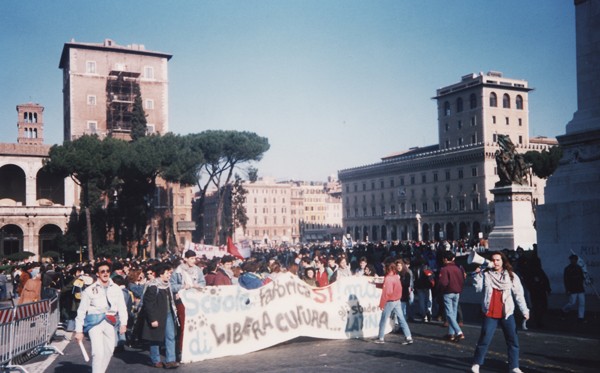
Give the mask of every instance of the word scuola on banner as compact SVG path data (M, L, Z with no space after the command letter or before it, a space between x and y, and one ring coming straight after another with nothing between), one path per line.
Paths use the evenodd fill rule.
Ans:
M328 339L370 338L377 336L381 312L378 307L381 291L365 277L343 277L325 288L313 288L292 274L287 273L259 289L247 290L237 285L227 286L207 287L203 289L189 289L180 292L186 311L185 329L182 351L182 362L193 362L227 356L240 355L260 350L301 336ZM386 333L392 330L392 320L386 325Z

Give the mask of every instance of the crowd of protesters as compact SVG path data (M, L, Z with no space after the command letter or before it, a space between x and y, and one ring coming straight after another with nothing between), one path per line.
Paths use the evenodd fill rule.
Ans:
M382 276L387 299L382 296L383 325L392 314L397 322L397 329L405 335L405 343L409 345L412 341L407 321L442 321L448 328L447 340L459 343L464 337L462 330L462 312L458 300L464 281L469 277L465 268L455 263L454 258L474 250L480 251L479 245L470 247L465 241L435 242L364 243L348 247L335 244L257 249L253 251L251 257L243 260L228 255L218 258L199 257L192 250L176 254L165 254L159 259L140 260L135 258L100 258L94 263L81 263L61 264L29 262L16 265L11 273L13 284L13 298L18 298L20 303L37 301L57 295L60 301L61 319L70 331L82 332L83 324L74 320L81 319L81 301L90 302L85 293L86 289L97 283L103 273L98 272L97 263L110 266L111 274L106 283L120 287L126 310L126 334L115 333L115 352L123 351L126 344L133 347L149 346L152 367L177 368L185 323L185 309L178 293L183 289L235 285L250 289L256 289L276 279L283 272L293 273L312 287L326 286L345 276ZM536 327L542 327L544 313L547 308L547 297L551 290L536 251L529 253L519 250L508 252L512 271L521 278ZM0 274L0 295L9 296L2 288L2 279L7 278L3 270ZM160 359L160 346L165 346L165 362ZM384 341L381 331L376 341Z

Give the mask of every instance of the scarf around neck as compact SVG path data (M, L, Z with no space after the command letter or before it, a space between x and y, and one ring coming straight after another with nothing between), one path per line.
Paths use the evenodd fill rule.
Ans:
M487 272L491 287L500 291L502 291L502 303L505 304L508 298L511 294L512 283L509 272L504 269L498 272L492 270L492 271Z
M161 290L167 289L170 287L170 283L168 282L164 282L159 278L153 278L148 284L148 286L155 286L159 289L163 289Z

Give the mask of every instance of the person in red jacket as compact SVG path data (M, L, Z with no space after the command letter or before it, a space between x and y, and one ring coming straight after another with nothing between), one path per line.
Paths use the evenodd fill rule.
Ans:
M316 258L315 260L316 268L315 279L317 288L318 287L324 287L329 285L328 273L327 272L326 268L325 268L327 263L326 259L324 257L322 258Z
M215 273L214 284L212 284L216 286L229 285L233 285L233 278L234 278L232 269L233 265L233 257L227 255L220 259L221 261L220 265L217 269Z
M384 343L385 327L391 315L393 311L402 331L405 336L405 341L401 344L405 345L412 344L413 341L410 330L404 316L401 308L402 286L397 271L397 267L395 261L387 261L385 267L385 272L386 274L383 281L382 292L379 306L382 311L379 327L378 338L373 342L380 344Z
M444 307L448 324L448 332L446 339L457 342L464 339L464 335L457 321L457 317L460 294L463 290L465 275L464 271L455 264L455 256L452 251L448 251L444 254L443 261L444 265L439 273L438 286L439 293L443 295Z

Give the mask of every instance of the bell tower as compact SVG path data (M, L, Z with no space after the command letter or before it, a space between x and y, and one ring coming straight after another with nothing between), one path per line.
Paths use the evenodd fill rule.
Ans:
M43 113L44 107L38 104L32 103L25 104L21 104L16 107L18 114L18 137L17 141L19 144L34 145L38 145L43 143Z

